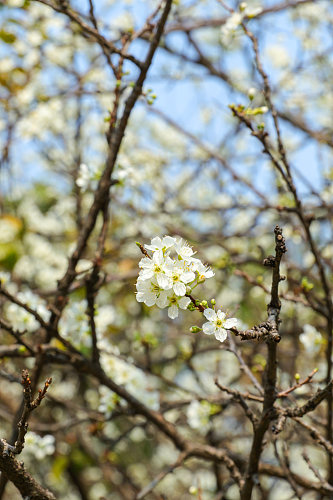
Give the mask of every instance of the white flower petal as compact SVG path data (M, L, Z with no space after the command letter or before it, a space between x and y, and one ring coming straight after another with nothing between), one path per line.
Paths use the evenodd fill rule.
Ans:
M145 298L145 293L142 292L138 292L136 295L136 300L139 302L144 302Z
M224 328L226 329L233 328L237 327L238 321L236 318L228 318L224 323Z
M223 311L219 310L217 312L217 316L220 320L224 320L226 316L226 315Z
M151 268L152 266L152 260L147 257L145 257L140 260L139 265L140 268Z
M166 290L172 288L172 282L168 276L162 273L158 273L156 276L158 284L162 289Z
M189 283L195 280L195 274L193 272L189 271L190 272L185 272L181 274L181 280L185 283Z
M169 248L174 245L176 244L176 239L172 237L168 236L165 236L162 241L162 248Z
M216 320L217 316L214 310L210 308L206 308L208 309L205 309L204 313L203 313L207 320L212 321Z
M180 282L176 282L175 284L174 282L173 289L174 291L177 296L184 296L186 292L186 288L184 284Z
M149 293L146 293L144 302L148 307L152 307L156 302L156 295L148 292Z
M153 260L154 264L161 266L164 262L164 258L162 250L157 250L159 251L154 252L153 256Z
M191 299L187 297L182 297L178 302L179 307L182 309L187 309L187 307L191 301Z
M147 280L153 277L154 276L154 272L152 268L151 269L147 269L141 270L139 274L139 278L142 280Z
M165 293L161 292L159 297L158 297L156 301L156 305L160 308L164 308L167 307L168 303L168 300L167 293Z
M208 335L210 335L214 334L215 330L215 326L211 322L207 322L203 324L203 332Z
M168 308L168 314L169 318L174 319L178 317L178 307L174 304Z
M227 331L225 329L221 328L219 328L215 333L215 338L221 342L224 342L226 340L227 336Z
M145 248L151 250L151 251L155 251L161 249L162 249L162 242L161 238L157 237L155 237L151 240L151 244L149 245L145 245Z

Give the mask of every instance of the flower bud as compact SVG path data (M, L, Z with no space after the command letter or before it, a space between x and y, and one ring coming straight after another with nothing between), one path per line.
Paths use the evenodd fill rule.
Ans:
M201 303L202 306L204 307L208 307L208 302L205 300L204 299Z
M203 330L199 327L197 326L193 326L190 328L190 332L193 333L197 333Z
M248 96L251 101L253 100L255 96L257 91L256 90L254 87L250 87L252 88L248 89Z
M216 305L216 300L215 299L211 299L211 305L214 305L212 306Z

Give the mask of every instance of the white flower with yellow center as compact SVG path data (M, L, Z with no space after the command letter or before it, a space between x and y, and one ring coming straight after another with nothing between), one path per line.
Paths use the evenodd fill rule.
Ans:
M188 262L192 260L192 257L195 253L189 245L180 238L177 241L174 248L180 258Z
M160 287L155 278L143 281L143 280L139 278L136 284L137 291L136 298L138 302L143 302L149 307L150 307L156 304L158 307L163 308L167 306L167 293Z
M230 318L226 319L226 314L220 310L216 312L210 308L206 308L203 314L209 322L204 323L203 328L203 332L208 335L214 334L216 339L222 342L227 338L227 329L233 328L237 326L237 318Z
M139 266L141 270L139 274L139 279L144 280L148 280L155 276L157 280L158 285L163 289L170 289L172 286L172 281L165 273L166 264L164 259L163 252L159 250L153 253L153 257L151 259L147 257L140 260Z
M176 296L184 296L186 292L186 284L193 282L195 279L195 274L191 271L185 266L175 264L170 258L167 266L166 271L172 282L172 288Z
M323 342L322 336L312 325L306 324L304 326L304 331L300 335L300 341L303 345L305 349L308 353L313 355L319 352L319 351Z
M178 317L178 309L180 308L184 310L188 308L187 307L191 301L190 298L184 296L182 297L177 296L174 294L170 296L169 295L167 296L168 308L168 315L170 319L174 319Z

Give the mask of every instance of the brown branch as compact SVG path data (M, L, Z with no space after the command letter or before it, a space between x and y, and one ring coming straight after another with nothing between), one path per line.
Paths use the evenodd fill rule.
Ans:
M2 472L16 487L20 492L23 498L29 498L35 500L56 500L56 497L48 490L44 488L33 478L30 475L25 469L22 463L17 461L9 449L7 444L4 440L0 440L0 468Z
M286 390L279 392L277 396L279 398L285 397L289 395L292 392L299 388L308 383L311 383L314 376L318 371L318 370L316 367L304 380L299 382L293 386Z
M276 355L276 343L270 339L266 341L268 350L268 356L264 381L264 399L262 412L259 423L254 426L254 434L245 478L245 482L241 492L241 500L251 500L255 477L258 473L259 460L261 455L264 436L273 417L272 412L275 400L277 396L276 391L276 372L277 368ZM280 271L280 263L283 255L286 251L285 240L282 234L282 231L277 225L274 230L275 236L275 257L269 259L270 265L273 269L272 277L271 296L271 300L267 307L268 321L272 326L278 335L279 323L279 315L281 306L278 294L279 284L281 280Z
M318 444L322 446L333 456L333 445L322 436L315 427L305 422L304 423L304 419L297 417L293 417L293 421L294 420L301 426L309 431L310 435Z
M19 454L23 450L25 437L28 429L28 419L31 412L39 406L41 402L44 398L49 387L52 382L52 378L48 378L45 383L43 389L39 389L37 397L32 400L31 381L29 374L27 370L22 370L22 380L21 382L24 389L23 393L24 395L24 407L23 412L21 418L18 423L18 434L17 439L14 446L7 445L13 454Z
M312 397L302 406L297 408L287 409L284 410L284 415L288 417L301 417L310 412L316 409L316 408L327 396L331 392L333 384L333 379L330 383L325 386L322 390L318 390L316 394Z
M167 467L164 471L160 472L153 480L136 495L136 500L141 500L156 487L167 475L171 473L177 468L182 465L182 464L186 458L187 454L186 452L180 454L176 462Z
M127 59L135 64L138 68L142 68L142 63L137 58L132 55L128 54L124 54L122 50L118 49L113 43L105 38L96 28L97 27L92 27L85 23L76 11L69 7L64 3L58 5L48 0L33 0L33 1L41 3L50 7L55 11L66 15L69 19L77 24L81 28L83 32L86 36L95 40L100 46L106 50L111 54L114 53L119 55Z
M172 0L167 0L162 14L151 42L149 50L140 72L139 76L130 95L126 101L123 114L118 124L114 129L110 141L109 154L107 160L105 169L99 182L98 188L95 193L94 200L86 217L86 221L78 238L76 248L69 260L68 267L66 272L60 281L58 287L59 298L56 304L57 308L61 310L63 301L61 296L66 295L71 284L75 277L75 268L77 263L81 257L92 231L95 226L98 214L105 206L106 201L109 195L109 190L112 184L111 176L114 168L119 149L123 139L128 121L135 104L142 92L142 87L151 64L163 32L164 27L171 8Z
M243 409L245 414L249 419L253 425L254 426L258 423L258 419L257 418L247 404L242 394L238 391L227 387L220 384L216 378L215 381L215 385L222 391L223 391L232 396L235 401L238 402Z
M290 472L293 479L297 484L308 490L312 490L317 492L323 495L327 495L327 498L331 498L333 491L333 487L329 485L328 486L324 486L320 483L308 480L303 475L301 476L291 471ZM258 469L259 474L267 475L273 477L277 477L284 480L289 481L285 474L284 470L280 467L270 464L260 463Z

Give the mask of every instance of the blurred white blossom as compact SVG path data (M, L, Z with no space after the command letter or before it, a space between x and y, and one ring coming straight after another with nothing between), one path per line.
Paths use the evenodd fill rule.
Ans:
M321 347L323 340L322 336L312 325L304 324L303 331L300 335L300 341L304 347L307 353L315 355L314 354L318 353Z
M87 165L81 162L79 170L79 174L75 183L84 191L91 189L93 190L97 188L98 180L99 182L102 173L100 168L91 164Z
M187 411L187 418L189 426L193 429L197 429L200 433L204 434L210 429L211 425L210 421L210 417L212 413L211 405L206 401L200 401L194 400L189 404Z
M38 460L44 460L48 456L53 455L55 448L55 437L48 434L42 437L35 433L29 431L25 438L25 445L24 449L25 453L31 454Z
M13 328L21 331L26 330L30 332L36 330L40 325L33 315L22 307L14 303L10 303L6 308L6 314L11 323ZM40 315L45 322L49 319L50 313L46 306L45 302L38 296L29 290L25 290L17 293L17 299Z

